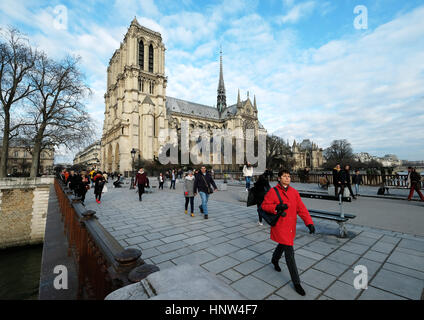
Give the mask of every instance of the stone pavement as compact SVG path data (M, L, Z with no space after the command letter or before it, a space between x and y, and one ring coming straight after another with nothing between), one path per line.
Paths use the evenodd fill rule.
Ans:
M307 295L303 298L294 291L284 259L280 260L281 272L275 272L270 262L272 252L276 245L269 237L269 225L257 226L256 207L246 207L241 203L235 203L213 200L216 195L212 195L209 202L209 219L205 220L199 212L200 198L195 197L195 217L184 214L184 196L179 192L165 190L143 195L143 201L139 202L136 192L127 188L113 189L109 183L109 192L105 193L100 206L95 202L92 190L87 194L86 207L96 211L102 225L126 248L140 248L145 262L155 264L163 269L186 263L197 265L214 274L248 299L382 299L422 299L424 284L424 237L368 227L348 224L347 229L355 234L353 238L340 239L330 234L338 228L336 222L314 219L317 231L316 235L310 235L299 218L295 245L295 256L301 280ZM353 285L354 279L357 275L353 272L356 265L365 265L368 270L368 290L356 290Z

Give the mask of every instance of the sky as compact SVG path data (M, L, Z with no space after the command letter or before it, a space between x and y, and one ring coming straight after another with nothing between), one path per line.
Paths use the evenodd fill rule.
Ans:
M144 26L161 33L166 49L165 72L168 77L167 95L193 102L215 106L219 76L219 52L222 45L224 78L228 105L236 103L239 88L242 99L256 95L259 120L269 133L279 135L290 142L310 139L324 149L335 139L347 139L351 144L354 152L367 152L376 156L394 154L405 160L424 160L424 0L372 0L243 0L221 1L177 0L53 1L25 0L0 0L0 29L12 25L26 34L33 45L47 52L50 57L60 59L69 54L81 56L81 68L93 93L86 103L88 111L96 121L100 138L104 116L104 96L106 89L106 70L110 59L124 37L134 17ZM59 155L72 162L72 151Z

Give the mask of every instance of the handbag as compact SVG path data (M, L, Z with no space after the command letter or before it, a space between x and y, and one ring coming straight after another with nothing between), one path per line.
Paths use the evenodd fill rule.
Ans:
M108 192L107 186L105 184L102 190L102 193L104 193Z
M257 210L260 216L271 226L275 226L281 215L280 213L275 214L269 213L263 210L260 205L260 207ZM276 192L278 197L280 201L280 204L284 204L278 191L276 187L273 187L274 191Z
M207 187L207 192L208 194L212 194L213 192L212 188L210 187L206 180L204 176L202 175L203 180L204 180Z

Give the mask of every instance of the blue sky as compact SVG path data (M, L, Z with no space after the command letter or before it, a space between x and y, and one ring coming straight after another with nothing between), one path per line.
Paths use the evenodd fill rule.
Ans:
M223 47L224 77L227 93L227 104L235 104L238 88L243 99L250 91L250 96L256 95L259 111L259 119L270 133L275 133L290 141L309 138L325 149L335 139L347 139L352 145L355 152L368 152L374 155L396 154L401 159L424 160L424 1L373 0L322 0L214 1L174 0L57 1L1 0L0 5L0 28L12 25L25 32L33 44L59 59L70 53L82 56L82 68L94 93L86 106L97 121L100 135L103 121L106 70L109 60L123 38L134 16L143 25L161 33L166 47L166 74L168 78L167 95L209 105L215 105L219 71L219 46ZM365 6L368 14L368 28L359 30L354 27L354 8L359 5ZM61 13L66 12L67 19L60 19Z

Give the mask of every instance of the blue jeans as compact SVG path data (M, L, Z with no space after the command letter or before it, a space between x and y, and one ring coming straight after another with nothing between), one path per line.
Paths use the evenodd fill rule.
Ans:
M355 184L355 194L358 195L359 193L359 184Z
M249 189L250 187L251 177L247 177L249 176L245 177L246 181L246 189Z
M208 215L208 211L207 204L209 196L209 194L200 191L199 194L201 198L202 202L201 206L202 206L203 211L204 215Z

